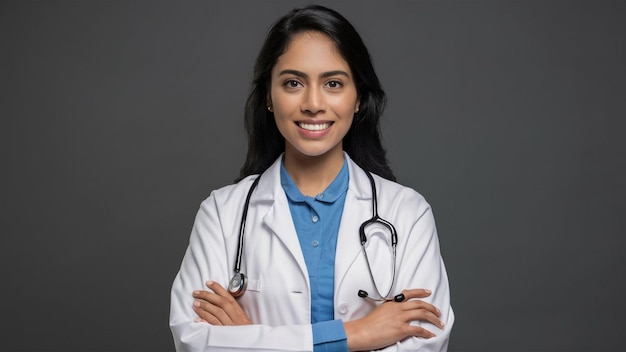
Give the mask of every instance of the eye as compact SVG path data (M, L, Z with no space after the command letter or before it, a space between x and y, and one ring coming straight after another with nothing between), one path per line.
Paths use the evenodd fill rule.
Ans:
M287 80L284 82L284 86L287 88L292 88L290 89L297 88L298 88L302 86L301 83L296 80L290 79L291 80Z
M341 88L342 87L342 83L339 81L333 80L326 83L326 86L333 89Z

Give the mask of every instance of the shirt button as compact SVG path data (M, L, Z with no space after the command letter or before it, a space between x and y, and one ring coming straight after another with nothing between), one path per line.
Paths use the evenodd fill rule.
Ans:
M315 241L312 242L312 246L314 247L318 247L319 243L316 239Z
M347 304L345 303L344 303L339 306L339 313L344 314L346 314L347 313L349 309Z
M312 217L312 221L315 223L317 223L319 220L318 215L317 217L316 215Z

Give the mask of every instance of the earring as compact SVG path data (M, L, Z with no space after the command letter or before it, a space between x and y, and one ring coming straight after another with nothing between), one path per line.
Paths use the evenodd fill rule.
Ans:
M355 110L355 113L358 113L359 111L359 107L357 106Z
M267 110L271 112L272 112L272 107L271 106L267 106Z

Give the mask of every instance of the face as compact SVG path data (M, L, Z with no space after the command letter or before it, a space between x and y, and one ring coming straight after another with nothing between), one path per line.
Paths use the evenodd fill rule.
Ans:
M357 91L349 65L341 56L332 41L326 36L317 32L305 32L295 36L289 44L285 53L279 57L272 71L270 94L268 98L268 106L272 109L278 129L285 138L285 156L295 155L313 157L336 155L342 157L342 141L350 127L359 103Z

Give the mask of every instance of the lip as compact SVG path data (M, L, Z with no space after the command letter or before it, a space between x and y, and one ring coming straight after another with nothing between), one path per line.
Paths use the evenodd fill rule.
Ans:
M298 129L300 135L306 138L315 139L320 138L327 134L331 129L334 123L333 121L296 121L296 125Z

